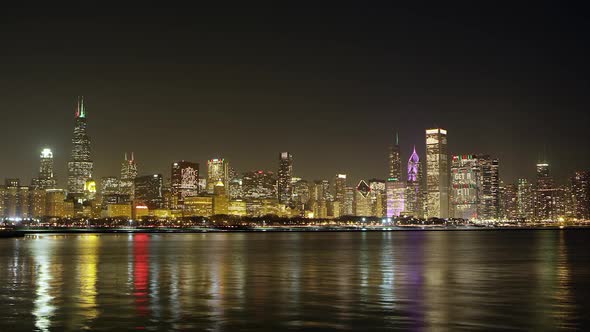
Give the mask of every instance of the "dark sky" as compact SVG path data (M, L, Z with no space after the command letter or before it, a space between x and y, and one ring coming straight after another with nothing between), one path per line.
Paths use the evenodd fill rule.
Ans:
M528 5L502 7L496 2L487 7L476 1L471 7L326 7L268 8L264 7L188 8L103 7L99 1L85 1L76 6L37 8L0 8L0 76L1 148L0 177L19 177L28 182L37 170L39 150L46 145L54 149L59 184L65 186L65 166L69 155L76 95L85 95L96 176L117 175L124 151L135 151L141 174L160 172L169 175L169 163L178 158L200 162L204 173L206 158L225 157L240 171L255 169L276 170L279 151L290 151L295 156L295 174L309 179L330 178L337 172L346 172L354 179L386 176L387 148L398 128L405 162L414 144L423 158L425 127L441 126L448 129L450 153L488 153L501 158L501 177L506 181L532 176L539 155L545 153L557 177L569 176L576 169L590 168L589 137L589 21L587 8L553 6L538 2Z

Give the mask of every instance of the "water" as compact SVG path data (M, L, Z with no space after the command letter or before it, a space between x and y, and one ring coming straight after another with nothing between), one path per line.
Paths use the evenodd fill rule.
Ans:
M502 329L531 330L582 329L589 326L590 295L590 231L516 231L321 233L273 233L42 235L16 239L0 239L0 330L52 331L73 330L201 330L224 331L247 330L388 330L394 328L417 330L479 330Z

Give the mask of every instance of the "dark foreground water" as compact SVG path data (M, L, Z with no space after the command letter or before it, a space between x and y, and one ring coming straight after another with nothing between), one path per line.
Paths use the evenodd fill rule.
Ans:
M543 330L588 328L590 311L590 231L513 231L342 233L234 233L220 234L52 235L30 236L23 239L0 239L0 330L137 330L264 330L271 331L307 329L320 330L372 330L398 328L417 330L479 330L502 329Z

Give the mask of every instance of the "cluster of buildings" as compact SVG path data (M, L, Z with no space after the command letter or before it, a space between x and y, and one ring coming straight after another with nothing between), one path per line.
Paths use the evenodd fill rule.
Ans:
M362 180L353 186L348 180L347 174L336 174L333 178L310 181L294 176L293 157L288 151L279 154L277 172L261 170L239 173L223 158L207 160L206 175L200 174L200 166L197 162L182 160L171 163L169 176L158 174L139 175L134 153L124 155L120 175L93 179L94 164L91 157L91 142L87 132L87 117L83 98L79 98L76 110L71 156L68 165L67 189L59 189L54 173L53 152L49 149L42 149L40 156L39 172L28 187L15 178L5 179L5 184L0 187L0 217L9 220L56 218L106 218L141 219L146 218L169 219L211 216L215 215L300 217L320 219L358 217L433 219L498 220L527 221L590 220L590 171L577 171L565 185L557 185L551 175L549 163L538 163L534 180L520 179L516 183L506 184L500 180L500 163L498 159L486 154L449 155L446 130L439 128L425 130L426 156L422 160L414 148L407 162L402 161L398 135L389 149L387 178Z

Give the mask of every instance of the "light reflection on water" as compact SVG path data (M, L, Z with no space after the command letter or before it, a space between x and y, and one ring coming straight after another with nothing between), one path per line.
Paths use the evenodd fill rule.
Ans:
M462 329L481 330L505 328L531 330L587 327L588 300L582 295L590 290L590 254L587 248L590 231L480 231L476 232L297 233L278 233L87 235L46 235L0 240L0 302L4 308L0 313L0 328L46 331L55 330L106 330L115 329L180 330L203 329L218 331L245 330L322 329L358 330L402 328L416 330Z

